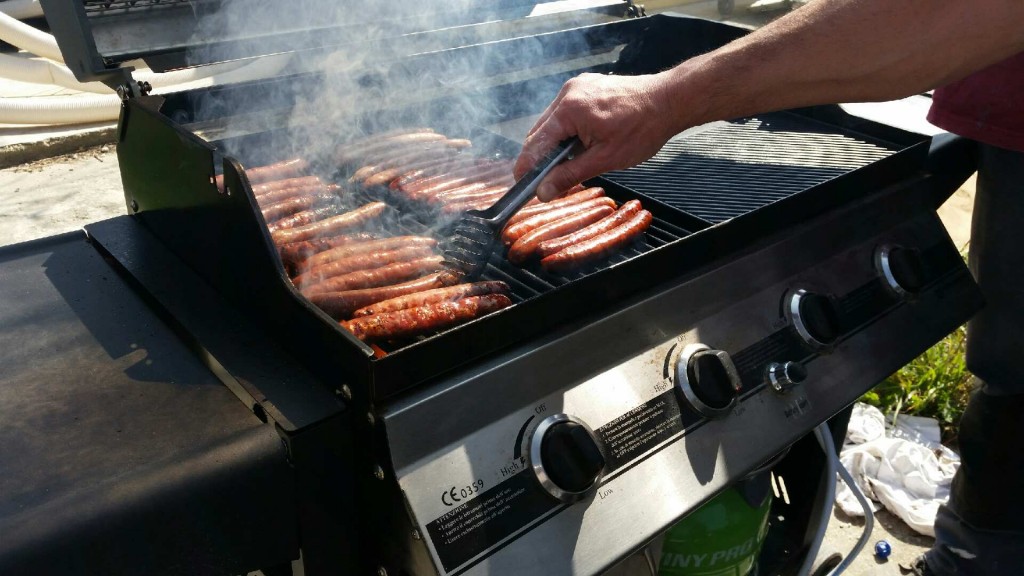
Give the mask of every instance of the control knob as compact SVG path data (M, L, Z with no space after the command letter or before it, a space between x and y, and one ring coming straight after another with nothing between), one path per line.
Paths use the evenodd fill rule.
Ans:
M727 351L713 350L705 344L692 344L681 349L674 361L674 376L675 386L687 402L700 414L709 418L720 418L728 415L737 403L742 384L740 375Z
M790 389L806 380L808 374L806 369L800 362L792 361L785 362L774 362L768 365L766 372L766 376L768 383L774 391L784 394Z
M899 246L882 246L875 252L875 267L890 290L898 296L904 298L918 294L925 284L925 277L923 259L919 249Z
M575 417L564 414L556 414L545 419L539 424L532 437L530 448L531 465L542 487L557 499L568 502L581 498L596 485L604 470L606 462L593 432L587 425Z
M802 340L813 347L818 349L825 348L833 344L841 334L841 327L838 312L831 298L799 288L789 296L785 311L796 331Z

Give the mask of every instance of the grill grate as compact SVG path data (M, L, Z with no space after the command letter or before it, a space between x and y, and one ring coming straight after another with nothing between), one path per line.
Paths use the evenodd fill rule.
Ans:
M84 7L87 14L100 15L115 13L139 12L176 6L180 6L192 4L195 0L84 0Z
M652 197L711 223L718 223L741 215L818 185L826 181L889 156L897 150L839 133L833 128L828 133L819 125L782 113L728 122L719 122L675 137L653 158L629 170L607 173L605 177L638 193Z

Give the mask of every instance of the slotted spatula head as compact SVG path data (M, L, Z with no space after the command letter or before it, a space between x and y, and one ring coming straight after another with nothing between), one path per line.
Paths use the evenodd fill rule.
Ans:
M445 265L465 281L475 281L480 277L497 245L502 231L510 218L527 202L534 196L538 185L554 166L570 156L580 142L575 136L558 144L504 195L487 210L468 210L455 225L452 237L447 241L444 251Z

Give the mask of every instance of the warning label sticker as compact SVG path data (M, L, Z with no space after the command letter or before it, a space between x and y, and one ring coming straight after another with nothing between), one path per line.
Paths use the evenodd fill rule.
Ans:
M597 431L606 448L606 454L609 469L613 470L621 466L683 430L678 404L675 400L673 391L669 390L631 410L601 427Z

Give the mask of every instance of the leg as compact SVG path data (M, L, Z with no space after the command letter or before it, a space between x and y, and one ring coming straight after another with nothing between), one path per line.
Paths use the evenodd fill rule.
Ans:
M935 526L937 543L926 555L928 574L969 574L981 576L1001 574L1024 574L1024 386L1024 243L1024 155L983 145L972 225L969 264L986 298L986 307L968 323L967 364L983 384L974 392L960 424L960 447L962 464L953 481L949 504L940 509Z

